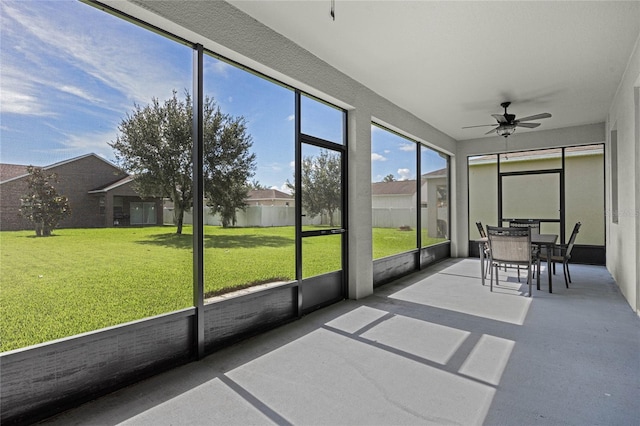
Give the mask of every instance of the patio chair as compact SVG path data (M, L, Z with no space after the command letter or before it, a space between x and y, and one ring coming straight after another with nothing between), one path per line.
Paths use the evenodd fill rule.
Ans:
M528 272L527 279L529 286L529 298L532 294L532 271L534 266L538 260L537 251L532 251L531 240L531 229L527 227L516 228L498 227L487 226L487 234L489 245L491 259L490 263L491 267L490 286L491 292L493 288L493 276L495 268L496 282L497 286L499 281L498 272L501 266L507 266L511 267L515 264L518 268L518 280L520 279L519 274L519 266L526 267Z
M550 259L554 266L554 274L555 272L555 264L562 262L566 288L569 288L568 284L571 282L571 279L568 265L577 235L581 226L581 222L576 222L568 243L566 244L556 244ZM547 261L547 253L540 253L540 261Z
M488 242L486 242L483 249L484 251L485 266L484 271L484 273L485 279L490 265L490 254ZM487 235L481 222L476 222L476 225L479 232L481 238L487 238Z

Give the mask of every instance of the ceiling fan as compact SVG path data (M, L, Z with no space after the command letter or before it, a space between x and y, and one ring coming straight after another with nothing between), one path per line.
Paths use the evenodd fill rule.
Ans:
M535 128L541 125L538 123L530 123L526 121L543 119L552 117L551 113L542 113L526 117L520 119L516 119L516 115L507 113L507 109L512 102L504 102L500 104L504 109L504 114L491 114L497 120L497 124L493 124L462 127L465 128L469 128L491 126L496 127L485 134L485 136L494 132L501 136L505 137L505 138L514 133L517 127Z

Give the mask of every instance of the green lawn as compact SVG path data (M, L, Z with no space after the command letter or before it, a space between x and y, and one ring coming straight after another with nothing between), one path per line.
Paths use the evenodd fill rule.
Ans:
M5 351L192 306L192 229L186 226L183 235L175 235L175 227L148 227L144 228L58 229L51 238L35 238L33 231L0 232L0 351ZM235 228L205 227L205 292L211 295L257 283L292 280L295 272L295 240L293 227L257 228ZM305 277L340 269L339 249L340 235L326 237L312 237L303 239L303 269ZM375 258L405 251L415 247L415 232L376 228L373 232Z

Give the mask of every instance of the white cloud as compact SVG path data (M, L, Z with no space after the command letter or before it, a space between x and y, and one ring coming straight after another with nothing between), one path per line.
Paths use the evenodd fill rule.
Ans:
M217 75L222 76L227 76L232 66L225 62L215 59L205 61L207 65L207 71L210 71Z
M93 96L81 88L67 85L62 86L57 89L63 92L68 93L86 100L97 104L100 100Z
M371 161L385 161L387 160L386 157L385 157L381 155L376 153L372 153L371 156Z
M401 168L397 170L397 174L401 177L397 180L406 180L411 179L412 175L410 170L406 168Z
M63 142L64 148L58 150L67 152L71 155L81 155L89 152L97 154L108 159L113 158L114 154L113 150L108 144L108 142L115 141L117 133L114 129L113 131L79 134L66 135L66 139Z
M392 153L391 152L391 151L387 149L387 150L382 151L386 154Z
M295 161L292 161L289 163L290 169L295 170Z
M132 103L148 103L152 97L162 98L163 93L168 99L167 86L182 92L186 81L183 76L178 76L173 65L162 55L157 54L163 42L148 43L152 36L137 37L136 30L122 31L123 25L130 25L123 22L102 26L98 32L92 26L96 24L91 15L97 13L88 9L77 11L77 6L58 7L57 2L43 3L31 8L30 1L10 4L4 3L2 9L4 15L3 24L11 24L6 34L20 34L21 46L16 46L15 51L29 51L30 55L3 55L3 69L6 62L14 62L17 67L28 66L31 72L23 74L22 79L43 84L47 78L53 80L46 85L79 96L93 102L97 100L86 96L86 92L76 86L84 82L99 81L128 99L126 107L130 107ZM65 74L61 74L61 65L84 73L79 81L64 83ZM58 14L55 21L47 17L52 13ZM32 95L39 96L39 91L30 91ZM54 56L56 65L49 61ZM3 81L3 90L8 85Z
M402 151L409 152L414 152L416 149L416 144L414 143L404 143L402 144L401 144L399 149Z
M3 113L12 113L25 115L48 116L54 115L54 114L43 109L42 104L36 97L25 93L19 93L10 89L2 87L4 88L0 93L0 111Z
M292 114L287 117L287 121L293 121L295 119L295 115L293 114Z

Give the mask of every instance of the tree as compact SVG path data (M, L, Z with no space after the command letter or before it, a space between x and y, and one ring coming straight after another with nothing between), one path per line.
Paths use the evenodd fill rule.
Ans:
M193 112L190 94L186 91L184 101L178 99L175 90L173 96L162 104L155 98L146 107L134 106L134 111L126 116L119 125L119 135L110 145L115 151L116 157L121 166L133 174L136 189L142 197L166 197L171 199L174 205L174 220L177 227L176 234L182 234L184 212L192 208L193 202L192 120ZM204 175L206 196L215 200L216 205L228 212L239 205L235 196L228 197L218 196L224 191L246 183L256 165L252 162L241 171L232 171L226 176L219 175L233 166L238 156L242 164L248 158L255 162L255 155L248 152L252 145L250 136L246 135L243 118L234 118L221 112L212 98L206 97L204 101L203 121L204 135ZM243 138L239 142L234 136Z
M203 159L204 185L208 205L213 213L220 213L223 228L236 224L236 209L245 209L249 179L254 175L256 155L250 152L252 144L252 138L247 132L246 123L243 117L234 117L220 113L219 109L208 111L205 107L205 123L221 121L220 125L208 131L205 125L204 155ZM218 117L214 119L207 119L207 114L212 114Z
M396 181L396 180L393 174L388 174L383 178L383 182L391 182Z
M248 185L248 190L268 190L269 188L264 185L263 185L257 180L253 179Z
M53 230L59 223L63 219L71 214L69 203L67 197L59 194L53 185L59 182L55 173L49 174L45 174L42 168L31 166L27 167L28 177L26 178L28 189L27 194L21 198L22 205L19 211L21 216L34 223L35 231L37 236L50 236Z
M334 213L342 207L341 182L341 163L339 154L333 154L323 148L317 156L310 156L303 159L301 180L302 186L301 197L302 207L311 218L324 213L328 214L330 226L334 226ZM295 197L295 186L288 181L287 186Z

